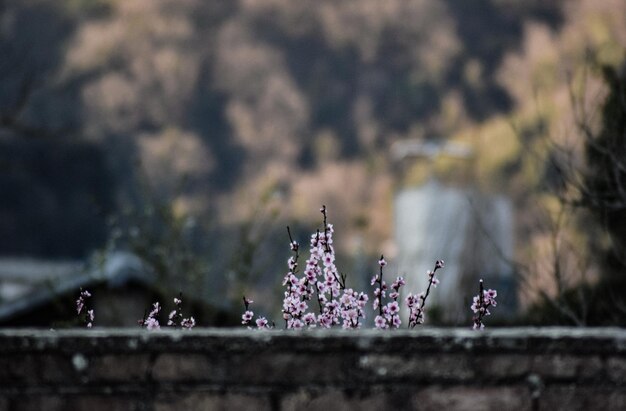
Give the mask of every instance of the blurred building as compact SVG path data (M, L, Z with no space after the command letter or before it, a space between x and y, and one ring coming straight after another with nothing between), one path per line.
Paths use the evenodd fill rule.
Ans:
M104 259L102 264L88 265L79 261L52 261L18 258L0 258L0 326L23 327L43 327L64 328L84 325L76 312L76 302L81 290L89 290L92 296L87 302L87 306L95 311L95 326L135 327L146 311L155 302L160 302L163 308L162 320L173 307L172 299L177 296L179 291L161 286L137 256L128 253L116 252ZM204 324L223 324L232 320L227 313L209 306L195 298L184 295L183 306L185 315L192 315Z
M503 196L480 193L471 183L450 186L438 181L433 172L425 184L417 187L403 188L396 193L394 200L394 221L397 258L397 272L408 280L406 292L418 293L425 290L428 284L427 270L432 270L437 259L445 260L445 268L437 273L441 281L436 290L431 290L427 306L432 317L429 321L457 324L466 324L471 316L470 308L472 297L478 293L478 279L484 279L486 288L497 288L499 305L492 313L505 320L508 315L514 314L517 308L515 277L511 263L514 251L513 238L513 208L510 200ZM470 148L457 145L449 147L418 142L414 144L395 145L393 154L397 158L413 157L420 161L431 161L440 154L468 160L472 154Z

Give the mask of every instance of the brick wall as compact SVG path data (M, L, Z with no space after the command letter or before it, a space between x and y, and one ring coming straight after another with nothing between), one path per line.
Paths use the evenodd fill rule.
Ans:
M418 331L378 332L371 330L355 332L251 332L244 330L196 329L192 331L94 330L43 331L39 330L0 330L0 410L163 410L243 409L255 411L309 409L319 410L450 409L485 410L626 410L626 330L553 328L535 329L494 329L479 333L469 330L424 328Z

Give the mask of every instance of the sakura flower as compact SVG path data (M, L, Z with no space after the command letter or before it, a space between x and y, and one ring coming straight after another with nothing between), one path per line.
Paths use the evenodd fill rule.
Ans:
M266 328L268 327L268 322L266 318L264 317L260 317L256 320L256 324L259 329Z
M160 312L161 308L159 303L157 302L156 301L153 305L153 308L149 315L149 317L153 317L157 315Z
M252 319L254 315L255 314L251 311L246 311L242 316L242 324L248 324Z
M160 329L160 326L159 321L152 317L150 317L146 320L145 324L147 329L150 330L156 330Z
M293 240L290 244L290 247L292 251L298 251L299 247L299 246L298 242L294 241Z
M399 311L399 306L397 302L395 301L388 303L386 307L387 308L387 312L392 315L396 315Z
M192 329L195 325L196 323L194 318L192 317L188 318L186 318L182 320L181 319L181 324L180 324L183 329Z
M375 321L375 327L378 329L384 329L388 328L387 320L383 317L379 315L380 316L376 316Z
M87 311L88 322L87 323L87 328L92 328L93 323L94 319L94 310L92 309Z
M479 282L479 291L478 295L473 297L473 301L470 307L475 314L473 318L473 329L478 330L484 329L483 317L490 315L489 307L496 306L495 298L497 295L497 291L492 289L484 290L482 278Z
M302 329L304 325L302 321L298 319L291 319L293 320L289 320L287 328L296 329Z
M315 314L311 313L308 313L304 315L302 319L307 326L315 326L316 322L316 319Z

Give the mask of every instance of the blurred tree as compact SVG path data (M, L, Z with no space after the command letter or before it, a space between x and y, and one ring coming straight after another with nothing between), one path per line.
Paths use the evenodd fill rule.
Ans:
M603 67L603 75L610 91L602 109L602 127L598 134L594 135L587 129L583 130L587 136L586 145L586 153L588 168L585 174L586 190L583 191L582 204L593 212L597 220L606 230L610 237L608 244L600 251L603 256L603 272L604 276L625 275L626 263L626 64L620 72L611 67ZM598 243L594 241L594 247L598 247Z
M577 129L584 138L585 166L579 166L569 155L556 161L554 156L548 158L548 168L557 170L560 192L571 189L579 196L574 200L563 198L564 211L572 216L577 213L578 224L585 235L591 252L590 263L596 263L600 271L595 282L582 280L574 284L561 283L556 298L543 292L541 301L529 310L529 318L532 322L547 324L559 323L585 325L626 325L626 63L620 71L610 66L602 66L601 71L609 92L599 110L602 119L599 127L594 127L588 114L578 114ZM559 283L569 274L560 265L559 257L555 255L554 275ZM564 149L557 147L554 153L557 159Z

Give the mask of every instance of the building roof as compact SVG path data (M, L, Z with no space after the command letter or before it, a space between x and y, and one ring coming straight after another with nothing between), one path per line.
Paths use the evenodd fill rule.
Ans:
M105 283L112 288L122 287L130 282L137 282L152 286L155 280L154 275L148 270L137 256L127 252L113 252L104 259L102 264L86 264L80 261L50 261L25 258L0 258L0 322L13 317L33 310L48 303L58 296L99 284Z

